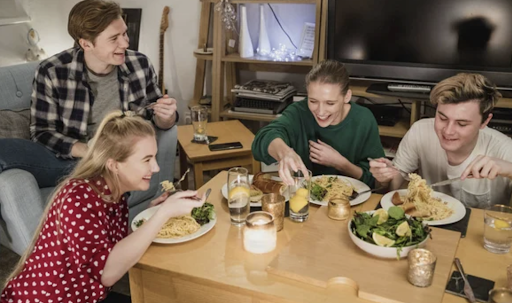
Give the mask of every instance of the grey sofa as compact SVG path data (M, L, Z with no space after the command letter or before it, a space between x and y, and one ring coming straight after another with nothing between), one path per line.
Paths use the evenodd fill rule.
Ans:
M0 173L0 243L21 255L31 241L34 232L39 222L48 199L54 188L39 188L35 179L30 173L19 169L11 169ZM157 130L158 149L157 160L161 171L153 176L149 190L144 192L133 192L128 201L130 212L130 223L134 216L146 208L149 202L160 194L159 183L164 180L173 180L174 174L174 163L177 141L177 126L167 131ZM0 67L0 110L17 110L30 108L32 83L38 63L35 62L5 67ZM22 126L11 125L16 129Z

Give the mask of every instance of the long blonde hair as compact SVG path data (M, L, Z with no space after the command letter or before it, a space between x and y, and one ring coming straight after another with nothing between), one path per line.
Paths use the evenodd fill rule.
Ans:
M155 137L155 133L154 129L150 123L138 116L127 115L123 114L118 110L107 115L102 121L90 145L87 153L77 164L72 173L59 183L52 194L43 213L41 220L36 230L31 243L6 281L2 288L4 288L10 280L21 272L28 257L33 250L46 219L49 211L54 203L56 203L55 199L66 183L71 179L88 179L101 176L110 181L112 185L110 189L115 202L121 197L119 180L117 176L107 168L107 160L112 159L119 162L125 162L128 157L134 152L135 143L142 138L150 136Z

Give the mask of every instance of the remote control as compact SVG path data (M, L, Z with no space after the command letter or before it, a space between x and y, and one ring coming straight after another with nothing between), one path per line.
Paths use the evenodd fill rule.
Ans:
M388 84L388 86L387 87L389 91L398 92L409 92L426 93L430 93L431 89L431 87L427 85L422 85L402 84Z

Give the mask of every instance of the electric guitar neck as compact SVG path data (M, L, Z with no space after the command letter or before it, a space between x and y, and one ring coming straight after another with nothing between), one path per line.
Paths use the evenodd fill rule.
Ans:
M159 64L158 81L158 85L160 88L163 94L167 94L164 85L164 34L168 27L168 16L170 9L168 6L165 6L163 10L160 27L159 42Z

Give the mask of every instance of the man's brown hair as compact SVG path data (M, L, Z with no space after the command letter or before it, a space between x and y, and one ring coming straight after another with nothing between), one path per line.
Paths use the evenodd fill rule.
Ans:
M443 80L435 86L430 95L430 100L432 104L456 104L471 101L475 101L479 103L480 113L482 116L482 124L486 120L501 96L496 87L492 82L482 75L470 73L460 73L452 77Z
M115 20L122 16L122 10L118 4L114 2L101 0L83 0L75 5L70 12L68 20L68 32L74 40L75 46L79 46L79 40L84 39L90 41L94 44L97 37L103 31Z
M332 84L339 85L341 90L342 95L346 95L349 88L349 75L343 63L333 60L326 60L319 63L312 68L306 77L306 87L308 87L310 83L316 82L328 84Z

